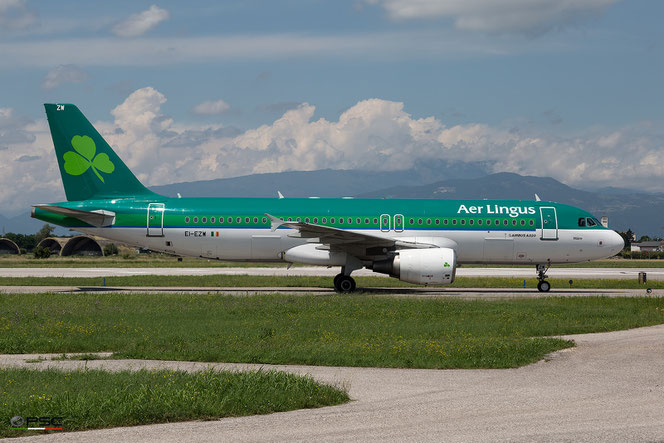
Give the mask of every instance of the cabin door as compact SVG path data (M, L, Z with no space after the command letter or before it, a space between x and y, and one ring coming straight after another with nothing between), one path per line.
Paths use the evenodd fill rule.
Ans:
M149 203L147 211L147 237L164 237L163 228L163 220L164 216L165 204L163 203Z
M541 223L541 240L558 240L558 231L557 216L555 207L540 207Z

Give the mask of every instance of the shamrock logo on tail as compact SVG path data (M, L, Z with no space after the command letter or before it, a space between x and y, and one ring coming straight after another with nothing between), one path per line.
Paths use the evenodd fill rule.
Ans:
M105 153L101 153L95 156L96 150L96 146L93 140L88 136L77 136L72 137L71 143L75 151L66 151L63 157L65 161L64 168L67 173L71 175L81 175L91 167L98 178L104 183L104 179L98 171L109 174L113 172L115 168L114 164L110 161L109 156Z

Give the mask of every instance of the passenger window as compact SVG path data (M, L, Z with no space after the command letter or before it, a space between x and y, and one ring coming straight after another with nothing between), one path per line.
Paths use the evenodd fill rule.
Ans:
M444 219L443 222L444 225L448 225L448 219Z
M193 220L194 223L198 223L198 217L194 217Z
M365 218L364 221L365 225L368 225L369 223L369 218Z
M245 223L248 223L246 224L250 223L250 217L245 217Z
M534 220L530 220L529 222L530 226L534 226L535 223Z
M258 222L258 218L256 217L254 217L253 222L255 224L259 223Z
M374 218L373 220L373 224L376 225L378 225L378 218Z
M594 226L596 225L595 221L591 218L587 218L587 226L590 227Z
M478 225L482 225L483 224L483 220L481 219L478 220Z
M203 217L202 219L202 223L205 223L203 224L207 223L207 217Z
M525 220L522 219L520 222L521 226L525 226Z
M298 216L296 220L299 224L301 222L301 218L299 217Z
M263 217L262 220L263 223L267 223L267 218L265 217Z
M585 227L586 225L585 218L579 218L578 221L578 226L581 227Z
M463 218L460 222L461 225L465 225L466 220L464 219Z
M228 217L228 223L231 224L232 224L233 220L232 217Z
M348 224L352 224L352 218L349 217L347 220Z
M325 218L326 217L322 218L322 223L325 224L327 223L327 219Z
M216 219L215 217L211 217L210 221L213 225L215 223Z
M185 223L187 223L187 225L190 221L190 217L186 216L188 217L185 217Z
M313 218L313 223L316 224L318 223L318 218L316 217Z
M427 225L431 225L431 219L427 219Z
M421 218L419 219L418 220L418 224L421 225L422 225L423 221Z
M457 220L455 219L453 219L452 222L453 225L456 225L457 224Z
M409 222L412 226L414 224L414 220L412 217L409 221Z
M512 223L513 226L516 226L517 224L517 220L513 220Z
M508 224L508 220L505 219L503 223L506 227Z
M241 223L241 219L242 221L241 217L237 217L236 220L237 223Z
M307 216L305 219L305 223L309 223L310 220Z
M330 219L330 223L333 224L335 223L335 218L334 217Z
M472 219L470 219L469 222L470 225L473 225L474 224L474 220Z
M224 217L219 217L219 223L222 224L224 223Z
M342 224L344 223L344 220L341 216L339 219L339 223ZM334 221L333 222L334 224Z
M500 220L496 219L495 221L495 225L498 226L500 225Z
M486 222L487 225L491 225L491 220L489 219L487 219Z
M435 219L435 224L438 225L440 224L440 219Z
M360 218L356 218L356 224L360 225L361 224L361 220Z

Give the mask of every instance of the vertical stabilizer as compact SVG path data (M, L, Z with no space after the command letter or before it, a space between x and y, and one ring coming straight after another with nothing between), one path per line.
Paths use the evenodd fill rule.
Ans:
M96 198L106 198L144 196L157 196L153 192L144 187L75 105L69 104L44 104L66 195L69 201Z

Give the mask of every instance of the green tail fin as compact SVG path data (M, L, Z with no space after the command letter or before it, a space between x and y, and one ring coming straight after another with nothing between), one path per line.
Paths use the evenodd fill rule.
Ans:
M45 108L65 190L68 201L96 198L106 198L144 196L157 196L153 192L144 187L74 104L45 104Z

